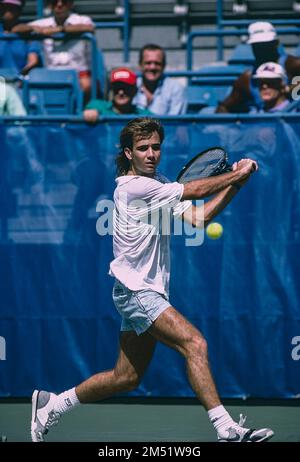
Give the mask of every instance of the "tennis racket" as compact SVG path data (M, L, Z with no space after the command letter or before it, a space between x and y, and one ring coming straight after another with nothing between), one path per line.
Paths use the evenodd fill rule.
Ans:
M232 167L228 162L228 156L226 152L223 148L219 147L214 147L199 153L193 158L184 166L180 172L177 177L177 182L181 183L185 183L201 178L209 177L210 176L214 176L231 171Z

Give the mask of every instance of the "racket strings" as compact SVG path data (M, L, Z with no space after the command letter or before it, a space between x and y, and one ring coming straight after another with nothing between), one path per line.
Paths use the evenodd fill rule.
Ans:
M227 160L227 155L225 151L221 148L214 148L204 152L193 160L185 167L181 173L178 181L182 183L205 177L216 175L223 173L230 170Z

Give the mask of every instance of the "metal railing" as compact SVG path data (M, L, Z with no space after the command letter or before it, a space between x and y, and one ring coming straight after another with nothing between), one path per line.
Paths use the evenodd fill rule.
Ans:
M91 76L92 80L91 95L92 98L96 98L97 94L97 86L98 74L97 70L98 54L98 49L96 40L94 35L90 33L84 33L82 34L78 34L78 38L90 41L91 45L91 51L92 63ZM23 36L16 34L0 34L0 40L4 40L8 41L13 40L44 40L45 36L44 35L34 34ZM62 33L58 33L50 37L55 40L60 40L66 36Z
M187 41L187 69L192 71L193 63L193 42L196 37L213 37L222 38L222 40L224 36L248 36L248 30L246 29L227 30L221 29L223 30L214 29L216 30L210 29L212 30L208 30L194 31L189 33ZM289 28L276 28L277 34L300 34L300 27L287 27ZM217 60L223 60L223 44L222 47L221 54L219 54L219 49L217 45ZM298 25L300 26L300 20Z
M256 21L252 19L245 19L227 20L223 19L223 0L217 0L217 14L216 25L218 31L222 31L224 27L233 27L231 26L244 27ZM300 19L284 19L280 20L276 19L268 19L267 21L271 23L276 26L285 25L291 25L295 26L300 25ZM217 60L223 60L223 51L224 47L223 40L223 36L221 33L217 38ZM300 28L298 32L300 34Z
M130 14L129 12L130 4L129 0L123 0L123 7L124 11L123 16L123 20L117 21L95 22L96 29L113 28L117 28L121 29L123 38L123 58L125 62L129 62L129 54L130 50L129 49L130 27ZM43 17L44 13L45 0L37 0L37 17L39 18Z
M265 113L257 114L247 113L225 114L221 113L205 114L189 114L177 116L159 116L159 119L165 122L203 122L203 121L219 123L220 122L237 122L249 120L253 121L258 120L264 120L268 119L272 120L277 119L288 120L295 119L300 122L300 113L282 112L275 112L273 113ZM29 123L35 123L39 124L46 123L59 123L63 124L70 123L86 123L82 116L70 115L71 116L61 115L31 115L29 116L10 116L0 117L0 124L13 123L18 123L27 125ZM132 115L118 115L102 116L97 123L100 124L118 122L121 120L125 122L132 119Z

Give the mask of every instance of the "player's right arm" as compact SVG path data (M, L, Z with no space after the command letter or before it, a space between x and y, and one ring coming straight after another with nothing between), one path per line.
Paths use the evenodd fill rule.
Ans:
M200 229L207 226L211 220L223 210L231 201L238 191L238 189L233 186L229 186L218 193L211 199L200 206L191 205L182 215L182 219L192 225L192 226Z
M181 200L194 199L201 199L216 193L232 185L242 182L248 178L252 173L258 169L257 163L251 159L242 159L236 164L236 168L231 172L216 176L206 178L202 178L198 180L194 180L185 184L184 185L184 191Z

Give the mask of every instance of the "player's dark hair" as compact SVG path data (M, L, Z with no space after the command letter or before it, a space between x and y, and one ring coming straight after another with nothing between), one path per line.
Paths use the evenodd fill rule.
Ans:
M167 66L166 65L166 54L164 50L161 46L154 44L146 44L140 49L139 54L139 65L141 65L143 61L144 55L144 51L156 51L158 50L162 52L163 62L163 67Z
M160 122L156 119L148 117L143 117L141 118L137 118L130 120L126 126L122 130L120 134L120 151L116 158L117 176L121 176L127 174L130 167L130 161L126 156L124 150L126 147L132 150L134 142L138 141L142 139L149 139L155 131L159 134L160 142L162 144L164 137L164 129Z

